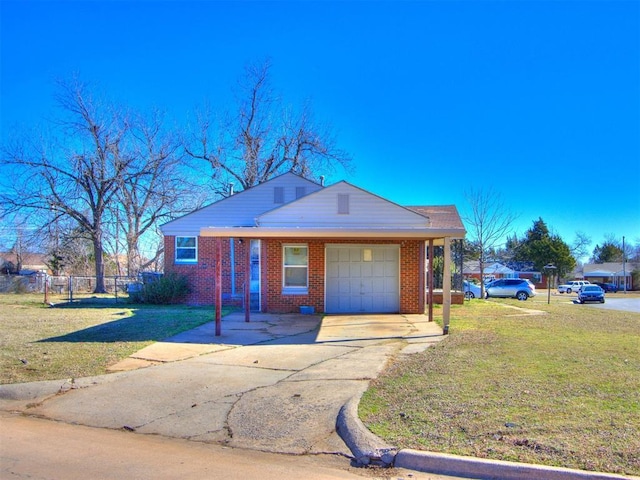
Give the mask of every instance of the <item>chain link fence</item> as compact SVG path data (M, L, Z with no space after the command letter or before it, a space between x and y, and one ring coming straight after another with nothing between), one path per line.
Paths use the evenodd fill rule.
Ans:
M70 302L83 299L94 298L111 298L115 299L128 298L128 293L133 289L140 289L144 279L140 277L114 276L104 276L105 293L98 294L94 293L97 281L96 276L52 276L39 272L29 275L0 275L0 292L7 293L42 293L47 303Z

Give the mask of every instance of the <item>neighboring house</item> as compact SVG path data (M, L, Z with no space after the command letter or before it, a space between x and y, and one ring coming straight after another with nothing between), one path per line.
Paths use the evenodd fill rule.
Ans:
M528 279L534 284L536 288L542 288L546 289L548 285L547 282L547 275L544 274L536 270L533 262L517 261L507 261L507 267L515 271L515 275L517 278Z
M547 288L546 276L534 270L532 262L509 262L509 265L505 265L498 262L489 262L485 264L483 274L485 283L494 280L501 278L518 278L529 279L538 288ZM474 260L464 262L463 267L463 276L468 279L476 279L480 282L480 270L479 261Z
M17 264L18 260L17 255L13 252L0 252L0 268L2 268L2 272L0 274L18 274L27 275L42 271L49 272L48 266L46 265L47 255L40 253L22 253L22 263L20 272L16 272Z
M484 282L486 282L501 278L517 278L515 271L500 263L496 262L486 262L483 270ZM466 278L473 278L479 281L483 280L480 275L480 262L477 260L472 260L463 262L463 276Z
M192 291L186 301L197 304L215 304L215 283L217 278L221 286L220 302L240 304L244 298L250 298L251 310L266 312L299 312L301 307L311 307L315 312L340 313L425 313L426 296L434 294L425 287L425 253L428 245L450 245L450 240L464 238L465 231L455 206L427 207L404 207L343 181L327 187L288 172L163 225L165 249L165 272L174 272L188 276ZM442 301L446 306L451 302L449 284ZM450 248L445 248L445 262L450 262ZM215 270L219 251L223 267Z
M634 290L636 286L634 286L632 272L635 270L640 270L640 263L626 262L624 265L620 262L608 262L610 263L592 264L584 264L582 271L582 277L592 283L598 282L615 284L619 290L624 290L626 282L626 290Z

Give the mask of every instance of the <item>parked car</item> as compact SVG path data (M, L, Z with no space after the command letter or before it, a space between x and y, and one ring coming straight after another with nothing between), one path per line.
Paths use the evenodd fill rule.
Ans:
M499 279L487 286L486 290L486 298L493 297L511 297L523 301L536 295L535 286L527 279Z
M582 304L588 301L596 301L601 303L605 303L605 293L603 289L599 286L594 284L588 284L590 285L585 285L579 290L578 295L578 301Z
M463 283L463 289L464 295L466 299L481 298L481 288L479 285L469 282L465 280Z
M558 293L567 293L569 294L573 292L577 292L583 286L591 283L588 281L570 281L566 283L559 285L557 288Z
M606 292L611 292L615 293L618 291L618 287L614 284L609 283L605 283L595 282L595 284L599 286Z

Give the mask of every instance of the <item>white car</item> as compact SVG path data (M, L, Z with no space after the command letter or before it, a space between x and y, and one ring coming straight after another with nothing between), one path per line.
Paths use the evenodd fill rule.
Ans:
M559 285L557 288L558 293L577 293L583 285L588 285L591 283L588 281L570 281L565 284Z
M464 296L466 299L481 298L481 290L480 286L465 280L463 282L463 286Z

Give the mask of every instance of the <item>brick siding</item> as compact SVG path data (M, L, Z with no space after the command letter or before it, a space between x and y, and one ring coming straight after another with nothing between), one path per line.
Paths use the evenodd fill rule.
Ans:
M300 306L313 306L316 312L324 312L325 280L325 245L330 244L339 244L400 245L400 313L424 313L424 307L420 301L420 249L424 247L424 242L419 240L316 239L294 238L262 239L261 246L261 310L265 312L278 313L298 312ZM175 264L175 236L166 236L164 240L165 244L165 271L188 276L191 292L186 300L188 304L210 305L214 304L216 238L212 237L198 237L198 262L194 264ZM308 244L309 282L308 294L282 295L282 246L286 244ZM239 242L237 238L234 243L235 255L235 297L232 293L231 285L230 244L229 239L222 239L222 286L223 304L242 305L242 297L246 257L250 241Z

